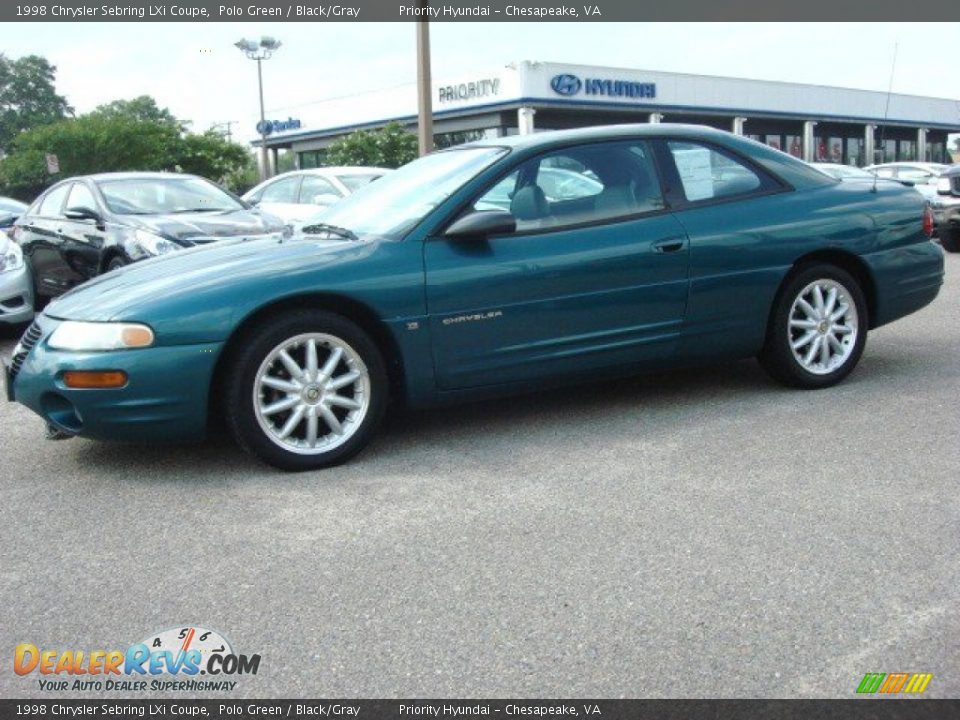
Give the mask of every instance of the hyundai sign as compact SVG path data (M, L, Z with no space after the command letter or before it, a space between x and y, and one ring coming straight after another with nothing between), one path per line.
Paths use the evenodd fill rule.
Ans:
M264 120L257 123L256 129L259 134L265 136L269 135L275 132L280 132L299 129L301 128L301 122L299 119L289 118L286 120Z
M566 73L554 76L550 82L550 86L556 94L567 97L575 96L582 91L584 95L590 95L642 99L651 99L656 98L656 84L613 79L581 78L575 75Z

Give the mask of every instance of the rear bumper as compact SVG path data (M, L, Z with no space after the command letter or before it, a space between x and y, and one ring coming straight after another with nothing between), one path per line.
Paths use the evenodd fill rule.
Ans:
M25 267L15 271L0 273L0 323L9 324L17 324L29 322L34 317L32 290L27 268Z
M944 254L939 245L929 241L883 251L864 256L876 286L876 306L870 327L878 327L917 311L935 299L943 283L944 273Z
M222 344L187 345L112 352L90 353L67 352L51 349L46 343L51 328L47 320L43 338L25 359L12 383L13 398L39 415L48 423L69 433L93 439L139 442L170 441L197 441L205 436L210 381ZM85 390L67 388L61 379L67 370L121 370L128 374L128 384L122 388Z

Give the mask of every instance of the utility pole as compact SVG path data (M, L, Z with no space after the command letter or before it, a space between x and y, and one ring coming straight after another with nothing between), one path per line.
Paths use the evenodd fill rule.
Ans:
M262 68L262 61L271 57L282 45L280 41L268 36L263 36L259 42L251 40L242 39L234 44L250 59L256 60L257 64L260 111L260 121L257 128L261 138L259 151L260 163L260 179L265 181L270 175L270 171L266 141L268 132L265 116Z
M433 138L432 95L429 36L429 20L417 20L417 76L418 98L418 137L419 155L423 156L433 151L434 147ZM429 0L419 0L419 7L425 10L429 5ZM429 17L425 12L420 17Z

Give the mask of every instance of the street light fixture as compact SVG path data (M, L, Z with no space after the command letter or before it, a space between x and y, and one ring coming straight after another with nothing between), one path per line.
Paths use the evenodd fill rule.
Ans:
M260 155L260 180L266 179L269 175L266 141L267 132L263 92L262 61L270 58L282 45L281 41L269 36L262 36L259 41L242 39L233 44L248 58L257 62L260 110L260 122L257 126L261 136Z

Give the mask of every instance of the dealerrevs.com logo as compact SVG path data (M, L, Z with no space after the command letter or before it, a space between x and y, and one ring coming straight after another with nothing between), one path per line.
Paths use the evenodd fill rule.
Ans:
M257 674L261 658L259 654L248 655L235 653L231 645L219 632L197 626L184 626L155 633L123 650L62 650L42 648L30 643L17 644L14 654L14 672L23 677L36 676L41 691L80 691L85 690L129 692L149 691L232 691L238 683L232 676Z

